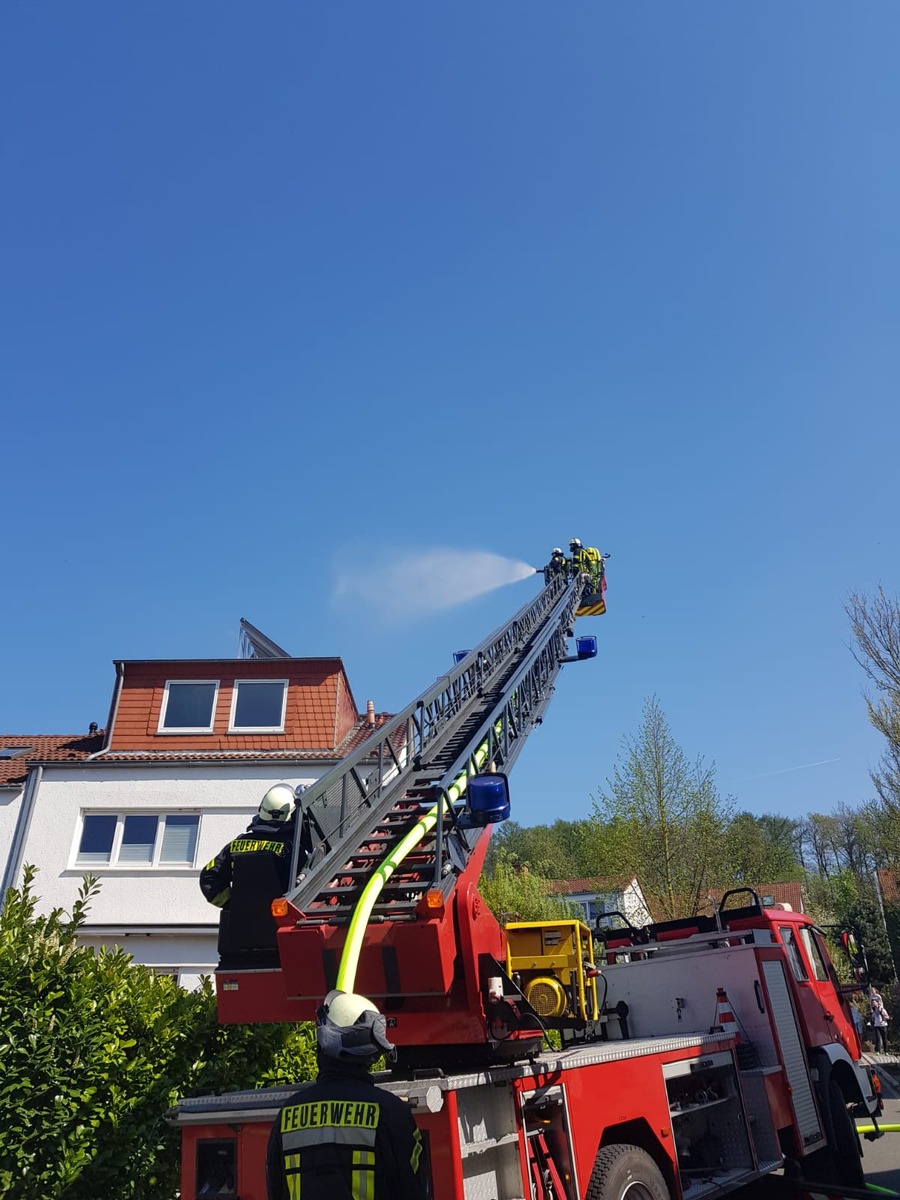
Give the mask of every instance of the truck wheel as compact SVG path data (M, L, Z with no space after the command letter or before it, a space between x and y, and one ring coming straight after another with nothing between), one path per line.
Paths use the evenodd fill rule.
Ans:
M847 1186L861 1188L865 1187L864 1171L862 1167L860 1145L854 1122L848 1110L842 1090L834 1078L830 1078L828 1085L828 1103L834 1139L834 1152L838 1169L837 1182Z
M619 1144L601 1148L597 1155L586 1194L585 1200L671 1200L670 1192L657 1165L645 1151L633 1145Z
M848 1111L843 1093L834 1077L828 1079L826 1102L827 1108L823 1115L828 1145L807 1158L803 1168L803 1177L822 1184L842 1184L849 1187L860 1188L865 1186L864 1170L862 1166L860 1146L854 1123Z

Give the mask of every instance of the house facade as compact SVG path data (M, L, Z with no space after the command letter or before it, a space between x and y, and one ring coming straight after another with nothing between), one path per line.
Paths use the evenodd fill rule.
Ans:
M548 889L551 894L580 906L584 911L586 923L594 927L598 918L603 918L604 914L619 912L633 925L640 927L651 922L652 918L638 880L634 877L621 876L617 877L598 877L551 881Z
M77 757L50 756L38 743L23 756L26 776L15 803L0 809L3 833L11 826L5 873L8 883L20 883L25 862L38 867L36 886L42 909L71 908L86 874L101 882L82 935L87 945L122 945L139 963L174 975L188 988L217 966L218 911L207 904L198 888L199 870L234 836L245 829L267 788L275 782L309 785L359 745L388 715L358 711L340 658L294 658L279 650L277 655L231 659L118 661L109 723Z

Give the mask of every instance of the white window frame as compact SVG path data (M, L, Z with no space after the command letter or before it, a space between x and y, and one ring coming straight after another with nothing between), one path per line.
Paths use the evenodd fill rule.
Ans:
M106 809L84 811L80 815L70 858L69 868L92 873L96 871L195 871L200 840L201 813L192 811L155 810L151 811L134 810L128 812ZM156 817L157 828L150 862L119 862L125 819L131 816ZM192 862L160 862L164 836L165 820L169 816L197 817L197 829ZM79 862L79 853L84 831L85 818L95 816L116 816L116 822L109 860L105 862Z
M279 733L284 732L289 679L250 678L235 679L233 685L228 730L229 734ZM264 683L269 684L281 684L283 688L280 724L268 726L235 726L235 719L239 686L245 683L254 684Z
M217 706L220 687L220 679L172 679L166 681L165 688L158 725L157 734L171 736L202 734L208 734L214 731ZM210 724L205 727L191 727L169 728L164 724L169 702L170 687L187 684L214 685L213 699L211 709Z

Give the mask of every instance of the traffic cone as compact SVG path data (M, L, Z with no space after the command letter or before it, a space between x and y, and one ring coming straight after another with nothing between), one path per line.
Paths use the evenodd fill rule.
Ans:
M723 987L718 987L717 994L716 1023L709 1032L721 1032L726 1036L734 1037L739 1069L745 1070L757 1065L757 1056L755 1048L743 1035L736 1018L726 991Z
M734 1037L736 1045L741 1045L741 1033L725 989L719 986L717 993L716 1021L710 1032L716 1032L723 1031L725 1035Z

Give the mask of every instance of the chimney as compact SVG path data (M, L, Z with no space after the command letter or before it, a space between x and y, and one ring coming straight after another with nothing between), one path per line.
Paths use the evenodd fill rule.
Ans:
M371 699L367 701L366 710L366 723L370 726L374 726L376 722L374 703Z

